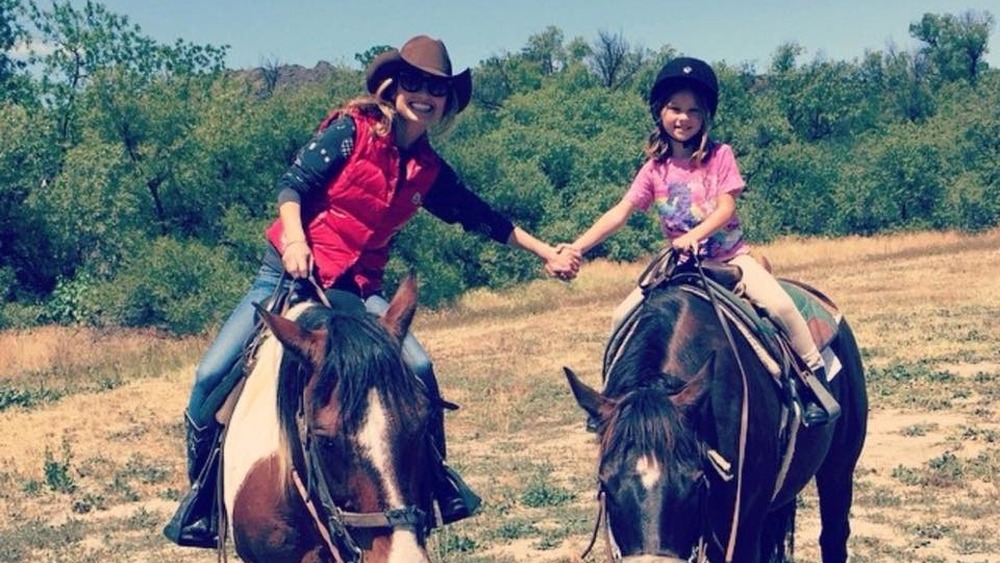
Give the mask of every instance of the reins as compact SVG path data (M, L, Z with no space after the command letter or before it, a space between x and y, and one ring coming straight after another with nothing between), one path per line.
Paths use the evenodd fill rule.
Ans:
M726 549L725 562L732 562L739 527L743 479L743 471L748 432L749 402L749 386L748 375L731 332L713 291L712 292L696 249L691 255L709 299L735 358L741 375L742 389L740 429L736 478L736 491L730 533Z
M579 556L580 561L585 559L593 549L597 538L603 526L605 533L605 548L608 561L614 561L611 546L612 540L611 535L610 526L606 525L604 519L606 511L606 506L605 493L600 482L598 482L598 493L597 497L598 505L598 511L595 522L587 547L583 550Z
M293 467L291 477L321 536L338 563L354 563L363 561L363 552L351 535L349 528L361 529L411 527L419 533L425 533L427 528L427 516L424 510L412 505L378 512L363 513L346 511L339 508L334 501L310 433L304 415L300 412L296 420L299 430L300 442L306 462L304 482L300 471ZM348 557L343 557L346 550Z
M218 538L217 547L217 561L223 563L228 561L227 553L225 547L229 530L228 515L225 507L223 473L224 462L223 455L225 439L228 431L228 422L222 425L222 431L217 443L220 469L216 478L216 497ZM262 321L258 321L254 330L254 336L245 348L238 361L242 363L243 367L244 378L251 373L254 368L258 349L263 340L264 326ZM284 269L267 303L267 309L273 313L282 314L288 309L288 291L283 288L283 283L288 275Z
M301 401L296 418L299 445L306 467L292 467L289 477L311 518L322 541L336 563L363 563L363 551L351 535L350 528L362 529L411 527L419 534L427 534L428 520L426 512L413 505L378 512L362 513L341 510L334 501L305 418ZM288 283L290 276L284 270L266 305L268 312L284 315L294 302L294 290ZM218 558L220 562L227 560L224 547L228 531L227 516L222 495L222 471L218 476L219 529ZM248 345L241 357L244 367L244 373L249 374L253 369L257 351L266 334L263 321L259 321L254 338ZM295 280L309 285L315 295L315 300L328 308L333 308L329 299L314 276Z

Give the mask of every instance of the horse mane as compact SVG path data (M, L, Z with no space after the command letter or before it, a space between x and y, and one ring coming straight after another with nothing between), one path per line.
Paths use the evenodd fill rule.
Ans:
M657 382L664 377L662 367L667 356L667 352L675 332L675 323L684 307L679 292L656 291L644 300L635 313L636 317L634 327L626 342L621 345L621 355L615 362L608 376L604 394L610 397L620 396L634 389Z
M317 370L297 354L291 353L283 356L278 377L278 416L281 426L281 453L285 464L290 460L302 461L300 448L291 447L299 442L297 415L301 409L308 406L307 412L317 412L336 398L340 429L344 432L351 432L363 423L370 389L380 390L379 397L386 409L396 414L402 425L415 419L427 400L410 368L403 361L400 342L386 330L377 317L368 313L329 308L316 304L303 311L296 321L307 330L326 329L326 356ZM313 377L317 378L312 388L310 405L302 405L305 390Z
M603 437L603 451L606 456L622 456L626 447L650 454L662 463L672 457L684 460L697 459L697 442L685 428L687 414L682 409L697 400L703 382L699 379L687 381L663 371L672 343L678 332L678 320L687 309L686 295L676 291L656 290L640 304L633 330L608 375L604 395L618 400ZM679 394L684 395L684 400L671 399Z

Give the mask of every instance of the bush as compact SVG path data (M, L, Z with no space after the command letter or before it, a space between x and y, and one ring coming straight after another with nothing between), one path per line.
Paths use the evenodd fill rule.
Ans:
M246 291L251 274L236 267L230 252L226 247L211 248L199 242L185 242L163 238L136 244L122 270L112 282L106 283L97 290L97 302L103 319L111 324L134 327L159 327L178 334L191 334L203 332L223 319Z
M96 281L90 274L82 273L71 279L60 278L42 313L41 322L65 325L94 325L99 315L99 305L95 302L96 294Z

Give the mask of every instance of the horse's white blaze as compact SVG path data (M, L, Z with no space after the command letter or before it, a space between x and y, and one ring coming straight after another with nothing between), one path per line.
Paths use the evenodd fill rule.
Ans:
M223 488L225 508L228 514L232 515L236 496L245 479L255 464L276 454L279 447L279 423L276 402L278 394L278 378L283 350L281 343L272 335L268 335L258 349L256 362L252 371L247 377L245 384L227 427L226 436L222 449L223 457ZM286 316L293 319L309 306L302 304L291 309Z
M428 563L429 559L425 555L425 551L418 545L416 534L411 530L398 528L392 532L391 541L391 549L388 558L388 563Z
M636 463L636 471L644 487L648 490L652 489L660 479L662 474L661 468L657 460L650 455L646 455L639 458Z
M367 412L365 422L358 433L357 439L360 446L369 454L370 460L382 479L389 506L402 506L403 502L396 477L391 465L391 455L387 447L389 422L377 390L373 389L369 391Z
M399 487L397 477L391 465L392 454L388 449L388 435L389 423L388 416L377 391L374 389L369 392L368 405L365 422L357 436L359 445L368 452L370 461L381 477L388 504L393 507L402 507L404 503ZM419 545L415 531L408 529L400 528L393 531L391 538L391 547L387 563L421 563L428 561Z

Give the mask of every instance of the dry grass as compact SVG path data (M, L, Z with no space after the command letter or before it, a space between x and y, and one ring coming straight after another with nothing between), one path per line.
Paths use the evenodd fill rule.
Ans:
M976 236L936 233L830 240L784 240L763 248L779 275L814 283L838 302L855 329L868 366L872 408L870 433L858 478L851 547L854 561L997 562L1000 545L994 532L1000 524L1000 427L994 405L1000 393L1000 230ZM644 265L600 262L590 263L572 284L543 280L506 293L472 292L451 310L419 314L414 329L433 356L445 396L464 408L448 416L451 459L486 500L485 513L433 535L432 548L436 562L570 562L584 546L594 517L593 476L596 448L561 374L562 365L572 366L589 384L599 386L599 367L612 309L627 292ZM175 548L158 535L183 484L183 454L179 415L188 394L192 365L205 342L162 339L149 335L102 335L47 329L30 333L0 334L0 390L43 384L55 373L61 396L0 411L0 499L0 561L213 561L212 552ZM800 516L799 560L814 561L817 520L813 491L806 491ZM110 378L118 384L95 388L91 381Z

